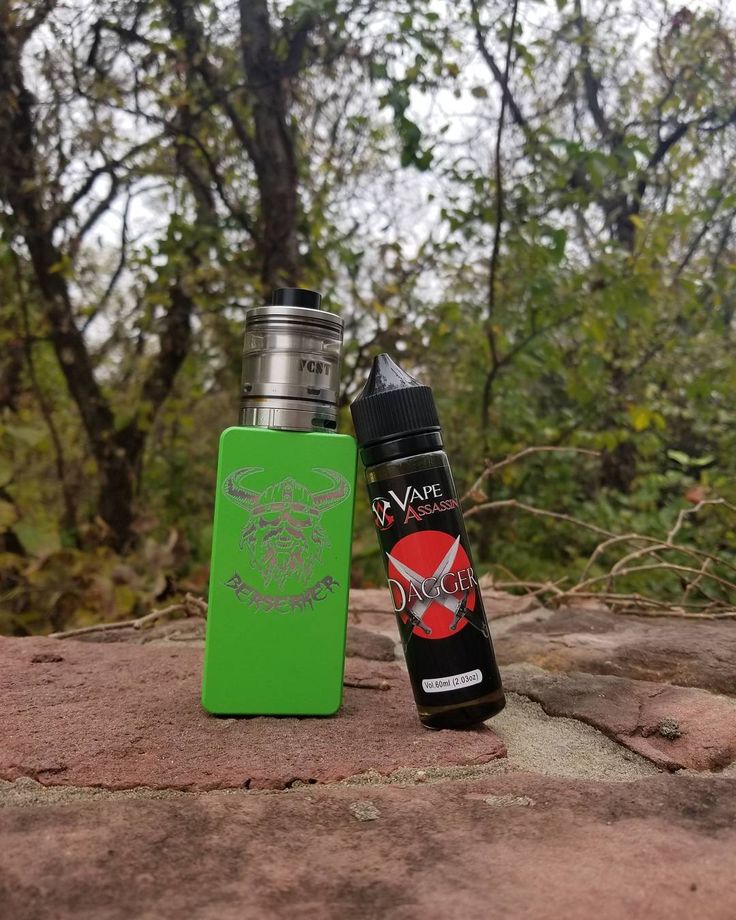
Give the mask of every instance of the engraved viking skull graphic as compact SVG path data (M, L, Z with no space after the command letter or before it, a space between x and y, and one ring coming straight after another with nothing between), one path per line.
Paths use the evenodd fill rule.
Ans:
M263 469L247 467L237 470L229 475L223 486L224 493L235 503L247 509L249 514L240 536L240 548L246 551L254 568L259 571L266 586L274 582L281 590L289 577L296 577L303 581L308 579L329 543L327 534L321 523L322 514L349 496L350 488L345 477L333 470L316 468L312 471L329 480L329 488L314 493L290 476L258 492L244 484Z

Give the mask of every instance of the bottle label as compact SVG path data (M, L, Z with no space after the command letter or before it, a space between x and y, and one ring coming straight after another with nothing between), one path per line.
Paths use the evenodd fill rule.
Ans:
M372 514L382 548L393 605L397 616L409 670L417 701L435 705L442 704L470 699L498 689L500 685L481 596L470 552L459 503L449 469L442 467L391 477L369 484Z
M482 682L482 673L478 668L471 671L446 677L422 679L422 689L426 692L430 693L435 692L441 692Z

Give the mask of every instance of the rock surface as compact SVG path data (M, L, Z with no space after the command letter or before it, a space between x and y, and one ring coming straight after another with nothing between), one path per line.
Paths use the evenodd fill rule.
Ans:
M317 719L275 718L224 719L209 716L200 708L201 650L176 644L136 646L36 638L22 640L0 639L0 692L4 706L0 760L0 779L30 776L50 785L58 783L119 788L138 786L200 790L218 788L283 788L296 782L330 782L371 769L385 774L399 767L481 764L505 754L503 743L485 726L470 732L428 732L419 725L406 675L397 662L367 665L359 659L350 659L346 677L362 687L346 687L344 706L337 717ZM365 682L387 686L387 690L371 689ZM46 660L50 653L62 660Z
M350 657L359 657L371 660L382 661L393 661L395 657L395 642L385 635L354 625L348 625L346 655Z
M722 769L736 760L736 701L701 690L615 677L573 673L553 675L531 666L507 668L504 679L506 687L540 703L546 714L577 719L597 728L659 766L669 770L685 768L714 771Z
M113 920L147 916L159 920L244 920L376 918L443 920L452 917L492 916L546 920L617 920L621 918L731 920L736 914L736 891L731 883L736 835L736 783L732 780L665 776L616 785L517 774L411 787L388 785L310 787L281 793L212 793L151 800L130 797L29 808L10 806L0 810L3 870L0 894L7 916L27 920L66 917Z
M0 638L0 687L5 711L0 726L0 916L23 920L116 920L130 917L258 920L283 917L424 920L465 916L579 920L619 918L733 920L736 910L733 876L736 841L736 703L736 624L618 615L602 609L542 610L503 596L487 598L508 695L508 706L485 728L470 732L428 732L419 726L403 664L395 659L398 636L386 591L352 592L344 708L331 719L216 719L198 707L203 621L186 620L84 636L85 641Z
M617 613L604 609L564 608L550 614L543 610L513 627L497 641L497 650L501 663L527 662L551 671L583 671L704 688L724 694L736 695L736 625L733 621L696 620L673 617L651 617Z

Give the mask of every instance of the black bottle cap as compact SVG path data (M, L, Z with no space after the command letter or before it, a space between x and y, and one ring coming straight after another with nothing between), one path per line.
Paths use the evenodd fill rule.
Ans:
M361 393L350 406L359 445L363 450L379 444L398 441L432 432L440 433L440 424L431 388L420 384L402 369L385 353L375 357L368 379ZM369 455L378 459L379 454L389 455L385 452L363 451L365 461Z
M321 294L315 291L297 288L282 288L274 290L272 295L271 304L275 306L289 306L307 308L319 310L321 307Z

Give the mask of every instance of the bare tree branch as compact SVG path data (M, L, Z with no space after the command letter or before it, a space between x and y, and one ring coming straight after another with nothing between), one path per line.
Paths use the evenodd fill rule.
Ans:
M526 119L510 90L508 68L500 69L486 42L486 35L481 24L478 0L471 0L471 16L476 36L476 42L481 55L501 89L503 102L508 107L512 117L517 126L525 130L529 127ZM518 4L515 4L511 14L515 26L516 16ZM509 45L513 40L513 27L510 34Z
M575 0L575 22L579 36L580 58L584 86L587 104L594 122L604 140L610 141L612 137L611 127L606 116L603 111L599 96L600 82L593 72L590 57L590 45L588 24L583 14L581 0Z
M587 561L582 574L572 587L562 590L558 583L524 582L516 579L503 583L504 587L521 587L527 589L526 594L537 596L547 595L549 600L558 604L580 598L596 598L626 612L633 612L648 607L670 611L673 604L639 594L623 594L612 591L616 579L648 573L672 573L680 578L683 592L678 605L685 609L704 607L705 613L727 617L736 616L736 580L724 576L718 570L736 573L736 566L728 560L689 544L676 543L675 539L687 517L708 506L720 506L736 515L736 506L721 498L703 499L691 508L681 509L674 524L664 539L634 532L618 534L569 514L536 507L515 499L486 502L479 486L488 475L531 454L548 451L543 447L529 447L495 464L488 463L474 484L461 500L472 499L478 503L464 511L463 516L467 519L488 511L512 508L537 516L563 522L603 537ZM625 554L603 574L589 576L591 566L613 547L628 544L637 547ZM673 553L695 560L698 566L669 561L662 556ZM704 583L718 587L728 595L726 600L713 596L704 588ZM630 564L647 556L654 557L656 561L637 565ZM606 583L606 589L591 592L591 587ZM703 597L704 601L692 600L696 596Z
M505 113L510 97L508 87L518 9L518 0L513 1L505 59L502 85L503 91L496 136L495 159L495 190L496 194L494 235L489 270L487 303L486 334L491 357L490 367L485 378L482 396L481 416L484 435L487 436L492 386L499 369L499 354L494 326L496 306L497 277L502 229L504 217L504 196L501 153Z
M544 453L574 453L599 458L601 455L599 451L563 446L548 446L533 446L527 447L497 462L487 460L484 469L470 488L460 499L461 503L471 498L475 500L484 481L493 476L500 470L529 456Z
M76 542L78 529L76 503L69 479L65 453L60 433L55 421L52 408L47 399L39 379L33 353L33 339L31 335L31 324L27 299L19 259L11 249L11 255L13 262L18 296L24 327L24 344L27 366L32 388L41 413L50 435L54 450L54 461L61 494L64 511L62 523L68 535Z

